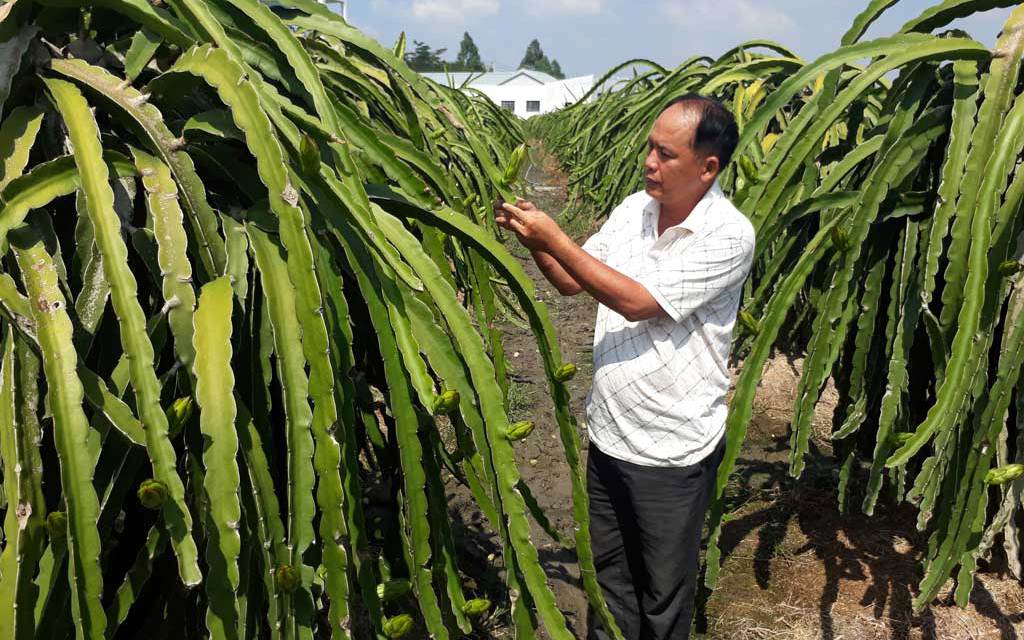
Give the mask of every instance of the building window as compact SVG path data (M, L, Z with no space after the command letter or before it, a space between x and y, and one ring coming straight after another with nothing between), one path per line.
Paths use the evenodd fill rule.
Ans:
M540 101L527 100L526 105L526 111L529 113L540 113Z
M514 112L515 108L515 101L506 101L502 100L501 103L501 108L510 111Z

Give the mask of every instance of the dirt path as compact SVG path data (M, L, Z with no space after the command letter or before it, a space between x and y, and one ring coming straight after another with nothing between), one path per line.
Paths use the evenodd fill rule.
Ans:
M758 394L753 421L728 492L734 509L722 532L723 570L703 621L708 638L809 640L936 639L992 638L1002 640L1024 640L1024 588L1005 573L1005 566L996 562L979 576L968 610L952 607L949 593L920 615L914 615L910 605L919 579L919 561L927 541L914 528L916 512L880 506L872 519L859 513L859 496L852 496L847 516L838 513L835 488L838 474L827 443L833 397L828 390L817 414L816 439L800 482L788 478L788 423L801 361L777 355L769 364ZM502 327L512 375L510 419L533 419L537 430L517 448L522 476L553 523L565 537L572 538L571 489L540 359L531 332L507 322ZM570 386L584 451L587 443L583 406L592 375L591 350L596 304L589 296L562 297L549 285L523 249L516 252L546 303L559 336L564 360L580 367ZM465 491L452 483L449 487L454 527L461 539L463 569L477 580L470 585L483 594L501 591L500 554L495 540ZM562 548L535 525L532 537L568 625L578 639L586 636L586 600L580 588L574 552ZM545 157L545 166L530 169L531 198L540 208L557 216L565 206L565 178ZM496 611L483 637L510 637L505 611ZM593 229L577 229L581 240Z

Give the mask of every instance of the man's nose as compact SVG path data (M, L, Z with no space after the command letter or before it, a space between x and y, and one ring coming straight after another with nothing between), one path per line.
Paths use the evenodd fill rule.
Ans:
M654 172L657 168L656 154L652 149L648 154L645 159L644 164L645 169L649 172Z

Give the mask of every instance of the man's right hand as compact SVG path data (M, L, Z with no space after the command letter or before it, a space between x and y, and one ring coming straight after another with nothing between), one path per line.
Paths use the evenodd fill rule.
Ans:
M495 221L501 227L514 232L522 244L532 250L549 252L556 242L565 234L553 219L547 214L539 209L532 203L517 197L515 206L506 202L496 203L495 209L496 215Z

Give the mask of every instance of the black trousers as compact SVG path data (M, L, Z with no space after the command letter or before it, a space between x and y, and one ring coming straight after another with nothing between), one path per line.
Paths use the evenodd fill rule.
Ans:
M641 466L611 457L591 445L588 453L587 482L590 511L590 529L598 580L609 608L626 640L686 640L689 636L698 579L699 553L705 512L713 495L717 470L724 453L725 437L704 460L690 466L671 468ZM611 639L591 610L589 618L589 639L594 640Z

